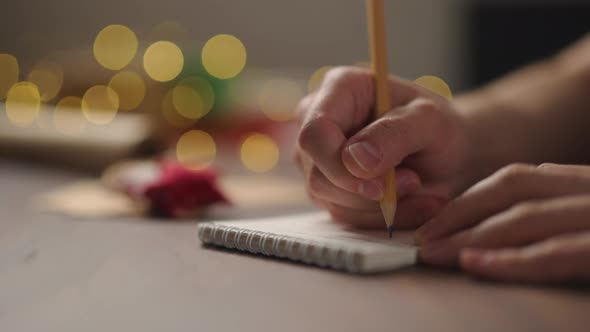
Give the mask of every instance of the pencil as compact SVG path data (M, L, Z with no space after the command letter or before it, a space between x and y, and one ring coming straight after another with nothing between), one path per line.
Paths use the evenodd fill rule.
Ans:
M385 32L384 0L367 0L368 27L369 37L369 47L371 58L371 65L375 78L376 102L374 110L376 118L380 117L390 109L390 101L388 75L389 74ZM386 174L385 183L385 191L380 203L381 208L387 228L388 235L391 239L393 231L393 224L397 207L397 198L395 184L395 172L393 168Z

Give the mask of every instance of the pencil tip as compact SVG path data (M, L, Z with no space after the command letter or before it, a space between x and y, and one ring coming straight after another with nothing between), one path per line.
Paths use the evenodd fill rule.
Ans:
M393 233L393 225L388 225L387 228L388 235L391 240Z

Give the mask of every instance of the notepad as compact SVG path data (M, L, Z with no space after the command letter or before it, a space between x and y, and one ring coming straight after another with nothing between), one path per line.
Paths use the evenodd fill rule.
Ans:
M255 254L277 257L333 269L356 273L374 273L390 271L415 264L417 255L417 248L413 245L412 236L407 232L395 233L393 239L388 239L386 231L363 231L333 222L328 214L321 212L283 216L272 218L209 222L203 223L198 226L199 239L205 244L243 251Z

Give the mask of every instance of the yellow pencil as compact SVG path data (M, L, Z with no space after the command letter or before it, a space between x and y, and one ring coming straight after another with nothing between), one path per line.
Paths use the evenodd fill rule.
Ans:
M376 118L381 116L390 109L390 101L388 75L388 63L385 33L384 0L367 0L368 25L369 37L369 45L371 57L371 66L375 76L376 99L375 110L375 116ZM381 208L387 227L388 234L391 239L393 228L393 223L397 207L397 198L395 184L395 172L393 168L386 175L385 191L380 203Z

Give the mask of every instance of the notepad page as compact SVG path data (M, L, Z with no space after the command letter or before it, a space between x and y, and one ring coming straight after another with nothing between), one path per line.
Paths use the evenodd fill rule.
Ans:
M411 233L407 232L396 232L393 239L389 239L386 232L377 230L373 231L364 231L333 222L328 214L320 212L253 220L229 221L224 221L209 223L201 227L208 227L228 229L249 234L256 233L258 238L261 242L263 237L287 237L324 247L341 249L354 252L362 256L363 266L357 267L358 272L370 272L381 271L414 264L416 255L416 249L413 245ZM236 247L231 243L234 238L219 240L215 241L210 239L210 243L231 247ZM257 246L258 240L246 251L265 253L259 248L250 248ZM300 257L296 260L318 264L313 259L306 257ZM294 258L271 251L267 254L280 257Z

